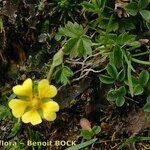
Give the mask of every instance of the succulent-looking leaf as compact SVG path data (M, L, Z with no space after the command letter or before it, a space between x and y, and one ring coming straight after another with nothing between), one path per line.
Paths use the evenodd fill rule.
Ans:
M125 9L126 9L126 10L130 15L135 16L137 15L138 11L138 7L136 2L132 2L128 4Z
M116 79L118 74L118 72L114 64L108 64L106 69L107 69L108 74L114 79Z
M150 21L145 23L147 24L146 25L149 30L150 30Z
M117 78L119 81L123 81L125 78L125 74L126 76L125 72L125 68L123 68L118 74Z
M139 84L137 84L134 88L134 95L138 95L142 94L144 90L142 86Z
M133 75L131 76L132 80L133 87L135 87L138 83L139 85L139 83L138 79L134 76Z
M108 93L107 96L107 100L110 101L115 101L117 97L115 90L111 89Z
M123 105L125 102L125 98L122 96L118 96L120 97L117 97L116 101L116 105L119 107L123 106Z
M149 72L145 70L144 70L140 73L139 78L139 84L143 86L144 87L147 83L149 79Z
M141 10L140 13L143 18L148 22L150 21L150 11L148 10Z
M104 75L101 75L99 78L101 82L105 83L106 84L113 84L115 81L112 77Z
M144 106L144 111L146 112L150 112L150 103L146 103Z
M139 0L138 4L138 8L141 10L145 9L149 4L150 3L149 0Z
M150 95L149 95L146 100L148 104L149 102L150 104Z
M95 125L92 129L93 133L96 134L100 133L101 132L101 128L102 127L98 126Z
M117 96L121 97L119 96L125 96L126 92L126 90L124 86L123 86L119 87L119 88L115 90L117 95Z

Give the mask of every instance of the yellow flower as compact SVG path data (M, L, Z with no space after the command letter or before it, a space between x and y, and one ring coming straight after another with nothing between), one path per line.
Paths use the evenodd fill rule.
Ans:
M56 119L56 112L59 111L59 106L56 102L51 99L52 98L57 94L57 88L54 86L49 84L48 80L44 79L43 79L39 82L37 87L37 91L33 90L33 86L32 81L29 77L29 79L26 79L22 85L17 85L13 87L13 91L18 97L18 99L13 99L9 102L9 106L12 110L12 114L17 118L21 118L24 123L31 123L32 125L36 125L41 123L43 118L49 121L52 121Z

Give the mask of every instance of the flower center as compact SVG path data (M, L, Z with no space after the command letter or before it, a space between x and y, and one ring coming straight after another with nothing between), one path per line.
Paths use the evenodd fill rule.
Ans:
M37 97L33 97L31 101L31 107L35 109L36 109L40 108L41 104L41 102L39 98Z

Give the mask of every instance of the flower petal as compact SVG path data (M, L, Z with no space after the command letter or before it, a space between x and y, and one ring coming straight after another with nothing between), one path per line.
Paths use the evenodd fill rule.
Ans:
M10 104L8 104L11 109L12 109L12 113L16 118L20 118L24 113L24 112L27 107L27 102L19 99L13 99L8 103Z
M17 85L13 87L13 91L16 95L21 96L30 96L31 98L32 94L32 80L29 78L25 80L22 85Z
M41 123L42 121L42 120L39 114L36 110L33 109L25 113L22 117L22 121L25 123L29 123L29 121L32 125L36 125Z
M55 86L51 85L49 85L49 81L45 79L44 79L40 81L38 85L38 87L39 97L42 98L50 97L50 98L54 97L57 93L57 88Z
M56 113L59 109L59 106L56 102L52 101L45 103L42 105L43 115L44 119L49 120L47 121L52 121L56 119L56 115L55 111Z
M56 118L56 113L54 112L52 112L50 113L45 116L44 115L44 119L46 119L48 121L54 121Z

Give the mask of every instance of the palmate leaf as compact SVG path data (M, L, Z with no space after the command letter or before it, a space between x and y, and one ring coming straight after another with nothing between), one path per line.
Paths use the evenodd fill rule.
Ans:
M76 38L84 34L84 30L82 26L82 25L77 24L76 21L73 25L73 23L69 21L65 26L66 27L60 27L57 34L62 35L60 36L65 36L69 37Z
M85 58L87 55L91 55L92 51L92 47L91 49L92 43L89 37L87 36L81 36L83 37L76 38L72 38L68 40L64 46L65 48L64 50L67 55L70 55L70 58L74 58L78 56L80 57L84 56Z
M66 66L64 66L58 70L55 74L55 78L58 83L60 82L65 85L70 83L69 78L69 76L70 78L73 74L72 70L68 67Z
M106 0L92 0L92 3L85 1L82 3L83 6L86 10L97 13L102 11L103 7L105 6Z
M59 28L59 30L55 38L57 39L55 40L60 40L62 36L66 37L68 39L65 43L64 46L64 50L65 54L70 55L70 58L74 58L79 56L80 57L86 57L87 55L91 55L92 51L92 42L89 36L85 35L85 32L82 26L76 23L72 24L74 23L69 22L64 26L66 27L63 27Z

